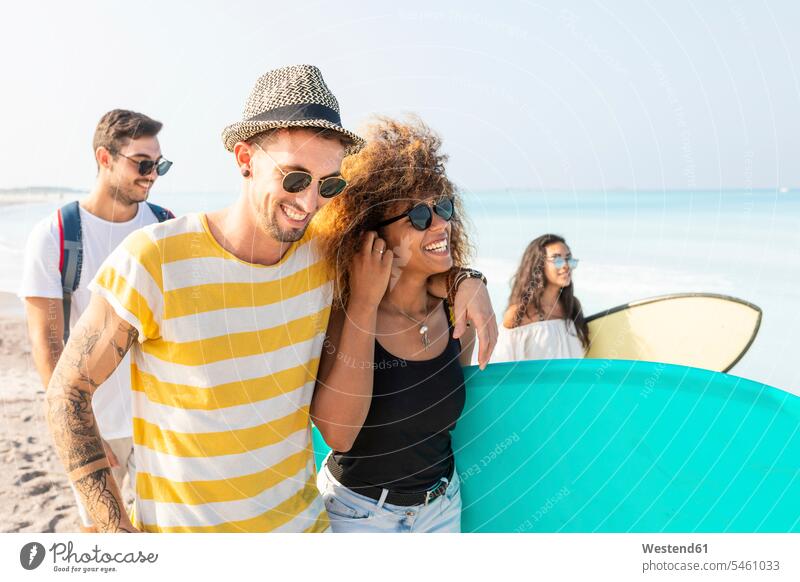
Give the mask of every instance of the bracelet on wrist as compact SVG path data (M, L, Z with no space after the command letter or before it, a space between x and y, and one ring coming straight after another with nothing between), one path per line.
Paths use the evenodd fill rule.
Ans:
M486 277L480 272L474 269L463 268L461 269L451 271L448 275L448 300L452 306L454 304L455 296L461 284L467 279L478 278L486 285L487 281Z

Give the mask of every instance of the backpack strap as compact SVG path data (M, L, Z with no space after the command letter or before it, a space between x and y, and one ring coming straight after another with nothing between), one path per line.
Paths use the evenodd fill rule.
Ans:
M159 223L175 218L175 216L170 210L149 202L146 203L150 209L156 217Z
M64 341L66 345L69 334L70 311L72 294L77 288L80 280L83 258L81 222L80 217L80 209L78 200L67 204L58 210L58 221L60 241L60 254L59 265L62 287L62 298L64 329Z

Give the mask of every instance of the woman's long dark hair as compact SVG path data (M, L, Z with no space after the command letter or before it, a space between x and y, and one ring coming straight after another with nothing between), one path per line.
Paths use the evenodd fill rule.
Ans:
M564 238L554 234L545 234L534 239L525 250L521 263L511 282L512 289L509 300L509 306L518 305L512 327L518 327L528 312L529 306L533 306L536 313L542 313L541 299L546 283L544 271L547 254L546 246L556 243L567 244ZM589 345L588 326L585 321L580 302L574 295L574 286L572 280L567 287L562 288L558 299L564 309L566 319L573 321L580 340L585 350Z

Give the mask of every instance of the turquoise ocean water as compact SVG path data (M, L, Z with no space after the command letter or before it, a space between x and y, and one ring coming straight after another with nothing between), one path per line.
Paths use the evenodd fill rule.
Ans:
M475 266L486 273L495 309L500 315L506 306L509 281L528 242L542 233L553 232L564 236L581 263L575 274L575 289L587 315L637 299L677 292L712 292L736 296L758 305L763 311L761 330L751 349L730 373L800 394L800 351L797 338L800 325L800 192L768 190L734 191L608 191L604 192L520 191L468 191L464 193L476 249ZM34 223L64 202L0 206L0 291L15 291L22 268L24 241ZM178 214L221 207L235 200L236 193L153 195L153 200L174 210Z

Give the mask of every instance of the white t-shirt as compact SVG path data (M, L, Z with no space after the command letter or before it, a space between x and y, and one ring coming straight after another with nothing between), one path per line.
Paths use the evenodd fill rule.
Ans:
M584 350L573 322L562 319L554 319L537 322L533 322L510 329L500 324L497 345L492 355L491 362L505 362L529 360L554 359L580 359L584 357Z
M72 296L69 326L71 330L87 307L92 297L88 286L106 257L118 246L127 235L140 228L157 222L157 218L145 203L140 203L136 216L128 222L108 222L80 208L82 234L83 260L79 284ZM57 212L36 224L29 236L26 247L22 281L18 294L20 298L32 297L63 298L59 268L60 252L60 237ZM107 440L132 436L130 365L128 354L116 370L94 393L92 403L99 430L102 437Z

